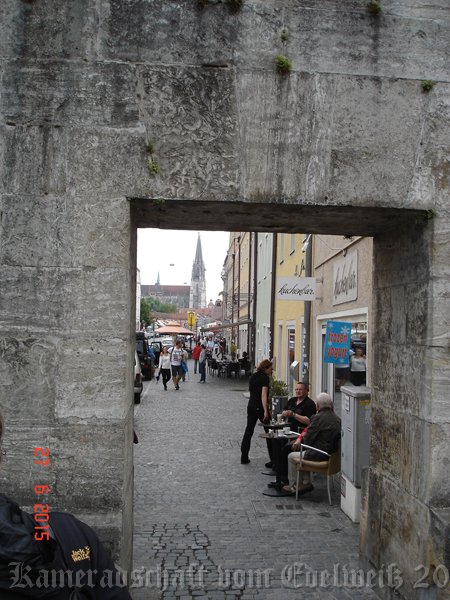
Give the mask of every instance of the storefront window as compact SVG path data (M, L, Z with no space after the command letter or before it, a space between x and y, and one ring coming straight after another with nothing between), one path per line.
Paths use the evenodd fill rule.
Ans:
M367 321L354 321L352 323L351 338L351 345L349 361L346 365L337 366L333 364L323 363L321 381L322 387L321 391L327 392L332 396L337 414L340 414L341 404L341 387L349 384L358 385L367 385ZM325 330L323 327L322 334L322 357L325 341ZM334 320L345 321L349 320L344 318L337 318Z

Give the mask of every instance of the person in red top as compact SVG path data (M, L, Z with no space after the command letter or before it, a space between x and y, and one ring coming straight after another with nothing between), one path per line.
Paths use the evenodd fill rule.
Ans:
M197 343L193 350L192 351L192 358L194 361L194 374L198 373L197 372L198 363L201 351L202 350L200 342L197 342Z

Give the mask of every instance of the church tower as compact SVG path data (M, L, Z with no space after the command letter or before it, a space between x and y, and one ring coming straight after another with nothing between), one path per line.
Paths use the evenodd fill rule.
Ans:
M193 263L191 280L189 308L206 308L206 289L205 268L202 255L201 239L199 233L198 238L195 258Z

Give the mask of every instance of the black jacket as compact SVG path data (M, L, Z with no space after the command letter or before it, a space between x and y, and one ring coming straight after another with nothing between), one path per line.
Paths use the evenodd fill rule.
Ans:
M305 436L302 443L315 447L330 454L336 451L339 446L341 435L341 420L331 409L325 408L312 417ZM308 460L317 461L327 460L326 456L320 453L307 449L304 458Z
M0 494L0 600L46 599L51 600L131 600L129 593L121 583L119 576L109 555L91 528L68 513L50 513L51 540L37 542L34 538L35 524L32 516L21 510L18 505Z

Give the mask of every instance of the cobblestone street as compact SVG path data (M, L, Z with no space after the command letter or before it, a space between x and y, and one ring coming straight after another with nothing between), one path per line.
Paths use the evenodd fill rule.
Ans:
M262 493L273 479L263 474L264 464L268 459L265 441L257 437L261 430L258 426L252 441L249 465L240 465L240 442L245 427L248 383L247 379L221 379L207 375L206 385L200 385L190 363L189 379L176 392L171 381L167 392L154 380L147 383L140 405L135 406L135 427L140 443L135 445L134 568L142 570L146 585L132 590L134 600L183 600L189 598L217 600L276 600L294 598L341 600L353 598L375 599L376 595L370 588L346 585L346 572L358 569L358 527L341 512L337 477L331 508L328 503L325 478L315 477L313 492L299 499L266 497ZM310 569L309 579L300 573Z

